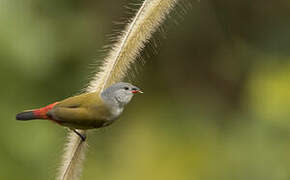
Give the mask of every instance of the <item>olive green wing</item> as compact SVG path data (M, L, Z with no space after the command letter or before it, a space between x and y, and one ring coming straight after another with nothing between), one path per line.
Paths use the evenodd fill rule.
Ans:
M48 114L53 120L62 125L65 126L76 129L88 129L102 127L104 123L105 122L104 117L106 111L102 105L101 101L100 101L90 94L82 94L80 95L68 98L58 103L53 109L48 112ZM88 102L91 102L90 105L88 105Z
M88 98L88 94L81 94L76 96L70 97L59 102L55 107L56 108L62 107L71 108L75 108L80 107L83 103Z

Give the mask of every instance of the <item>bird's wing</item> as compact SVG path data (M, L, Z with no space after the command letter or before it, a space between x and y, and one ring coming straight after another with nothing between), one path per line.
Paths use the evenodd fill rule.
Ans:
M83 119L87 119L88 115L88 112L86 108L78 107L79 108L63 107L57 107L52 110L48 112L52 115L53 120L55 120L61 122L68 122L68 121L72 122L72 123Z
M80 94L82 95L78 95L76 96L70 97L59 102L55 107L55 108L64 107L71 108L75 108L80 107L85 99L86 99L87 95L88 94Z
M98 97L91 94L82 94L77 96L71 97L64 100L55 105L47 114L50 118L61 125L66 126L73 128L80 129L87 129L101 127L109 112L103 105L102 101Z
M91 117L89 115L87 108L80 107L76 108L66 107L59 107L55 108L49 112L51 115L53 120L58 123L64 126L66 126L75 129L87 129L94 128L93 125L94 121L91 121Z

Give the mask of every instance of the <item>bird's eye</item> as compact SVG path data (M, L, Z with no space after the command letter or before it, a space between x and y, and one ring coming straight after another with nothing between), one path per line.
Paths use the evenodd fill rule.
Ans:
M125 90L129 90L129 87L124 87Z

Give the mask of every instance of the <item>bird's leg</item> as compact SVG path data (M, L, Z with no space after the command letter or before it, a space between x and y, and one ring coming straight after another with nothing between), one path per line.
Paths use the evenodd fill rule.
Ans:
M82 141L85 141L86 139L86 135L84 134L79 133L76 129L73 129L73 133L74 132L80 137Z

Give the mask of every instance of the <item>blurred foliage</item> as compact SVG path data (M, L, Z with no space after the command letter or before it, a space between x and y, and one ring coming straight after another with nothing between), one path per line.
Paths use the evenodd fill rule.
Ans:
M191 2L192 8L180 17L182 9L178 7L162 29L166 32L157 33L150 46L157 44L157 48L147 48L142 57L147 62L145 66L139 65L134 82L146 92L135 98L118 121L110 127L92 132L89 137L90 148L85 162L83 179L124 180L162 179L173 180L207 180L211 179L226 180L262 179L267 180L290 180L290 162L289 149L290 127L289 123L290 113L290 55L289 51L290 33L290 1L280 0L275 1L247 0L225 1L204 0ZM133 11L123 8L135 0L85 0L29 0L25 1L3 0L0 3L0 67L1 93L0 110L2 117L0 129L0 179L53 179L59 162L66 131L61 127L47 121L15 122L15 114L24 109L30 109L45 105L77 93L85 86L94 68L99 64L106 53L99 50L105 45L110 43L108 35L123 29L124 25L113 25L113 21L126 22L126 18L131 17ZM139 6L129 5L135 9Z

